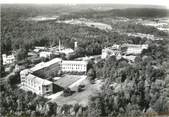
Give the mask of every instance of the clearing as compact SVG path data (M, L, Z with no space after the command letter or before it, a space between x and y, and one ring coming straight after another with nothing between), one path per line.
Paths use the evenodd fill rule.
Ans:
M85 106L88 105L89 99L90 97L95 96L101 91L101 87L103 83L104 82L100 80L96 80L95 84L91 84L88 80L89 79L87 79L83 80L80 84L86 85L85 86L85 87L83 91L79 92L77 90L78 86L77 85L71 88L71 90L75 91L76 92L71 95L72 96L65 97L62 95L61 95L56 98L50 101L55 102L59 105L67 104L71 104L73 105L77 103L78 103Z

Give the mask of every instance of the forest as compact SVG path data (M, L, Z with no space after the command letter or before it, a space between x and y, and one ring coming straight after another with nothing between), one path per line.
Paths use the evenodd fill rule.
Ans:
M64 112L64 116L70 116L71 111L74 111L74 116L81 117L100 117L104 116L113 117L132 117L148 114L154 114L159 116L163 114L168 114L169 110L169 49L168 34L155 28L150 26L136 25L131 23L123 24L112 24L113 28L126 32L136 32L152 34L163 38L165 40L155 41L147 40L146 38L142 39L137 37L129 37L126 35L122 35L115 31L106 31L91 27L57 23L54 21L45 21L39 22L23 20L29 17L34 17L43 14L60 14L60 11L54 8L50 10L38 10L32 7L28 6L24 8L16 7L2 7L1 14L1 53L11 54L12 50L23 52L20 54L22 60L28 56L24 56L28 51L36 46L43 46L50 47L58 45L59 38L65 47L73 48L74 41L78 41L78 47L75 51L75 55L70 56L70 58L88 55L94 55L101 54L102 48L114 45L114 43L119 44L127 43L138 44L149 43L149 48L136 58L136 62L134 64L130 64L124 59L116 60L116 57L111 57L107 60L102 60L96 64L93 64L93 71L95 72L96 78L105 80L105 84L103 85L101 93L97 96L91 98L88 107L82 107L77 104L73 106L71 105L65 105L61 107L59 111L57 111L58 105L54 103L47 103L47 100L30 92L25 92L17 88L13 81L11 82L10 77L5 85L1 85L1 103L0 108L2 115L10 117L16 116L21 117L34 117L38 116L45 117L55 117ZM164 17L168 15L168 11L163 9L115 9L117 10L99 11L74 12L71 14L65 15L61 15L59 20L63 19L80 18L82 17L100 19L104 17L110 17L110 18L118 16L131 18L140 17L148 18L153 17Z
M59 19L63 19L80 18L96 18L94 19L100 18L111 17L111 18L115 17L119 17L136 18L141 18L139 17L146 18L152 18L167 17L169 14L168 10L164 8L164 9L148 8L129 8L125 9L115 9L103 11L90 10L83 12L74 12L70 15L65 15Z
M1 27L2 42L1 46L2 50L2 53L9 53L13 50L17 50L21 48L28 51L30 49L34 48L34 46L53 46L58 45L58 40L60 39L65 47L69 47L73 48L74 41L78 42L80 49L85 55L92 55L101 53L101 49L110 45L113 43L117 43L132 42L129 36L122 35L113 31L106 32L106 31L84 26L73 25L67 24L59 24L54 21L47 21L41 22L29 21L25 20L30 17L38 16L40 14L44 14L45 10L48 14L58 14L56 9L52 8L47 10L45 8L41 11L35 7L26 6L25 8L19 7L11 7L2 7L1 20ZM119 24L112 24L113 29L117 31L118 30L126 32L135 32L153 34L164 37L168 37L168 34L153 27L149 26L138 25L130 23L121 23ZM134 11L133 16L136 17L138 16L136 14L140 15L139 17L144 17L140 14L145 14L147 13L150 17L149 13L153 13L153 16L161 17L167 15L166 10L158 9L159 10L153 9L144 9L146 10L140 9L133 10L131 9L126 10L116 10L119 12L116 14L123 14L123 12L130 13L132 13L128 11ZM92 14L92 10L88 14L84 12L75 12L78 13L74 16L78 16L78 14L84 14L90 18L93 18L90 14ZM114 13L106 16L110 17L117 16ZM97 16L103 13L100 10L97 14L93 13ZM60 17L66 18L67 16L61 15ZM107 13L108 15L110 11L103 11ZM72 13L67 15L71 16ZM99 18L105 17L104 15ZM163 16L159 16L159 14ZM94 17L96 19L98 17Z
M135 64L131 65L126 60L122 59L118 60L114 57L109 58L107 61L102 61L95 65L96 77L104 78L106 82L102 90L98 97L93 97L89 106L90 113L92 117L110 116L110 117L114 116L127 117L133 116L134 117L147 114L151 116L151 114L162 116L162 114L168 115L169 109L169 79L168 74L169 66L168 62L169 62L168 40L160 42L151 43L148 50L143 51L141 55L136 58ZM118 85L117 87L113 87L114 84Z

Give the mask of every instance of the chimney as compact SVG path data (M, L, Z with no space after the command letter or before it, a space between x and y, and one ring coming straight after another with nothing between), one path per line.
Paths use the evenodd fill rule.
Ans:
M78 48L77 47L77 42L74 42L74 49Z
M59 41L59 51L61 51L61 47L60 38Z

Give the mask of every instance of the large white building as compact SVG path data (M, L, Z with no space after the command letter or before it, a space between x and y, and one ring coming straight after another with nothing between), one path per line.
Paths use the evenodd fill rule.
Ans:
M45 69L49 69L49 67L53 67L54 65L54 67L60 65L61 61L61 59L57 58L55 58L50 61L46 62L42 62L29 69L22 70L20 73L21 83L21 87L22 89L31 91L39 95L43 95L47 94L52 93L53 89L53 83L51 81L41 78L37 76L33 75L33 73L39 70Z
M87 70L87 66L88 62L86 61L62 61L61 66L61 70L64 72L85 72L86 74Z
M7 56L6 54L2 54L3 64L3 65L10 64L15 62L15 58L14 54L12 54Z
M53 91L53 83L45 78L43 78L35 73L40 73L44 73L45 71L49 73L50 72L48 71L53 72L60 70L64 72L73 72L86 73L87 71L87 61L69 61L63 60L63 61L59 58L55 58L50 61L46 62L42 62L29 69L22 70L20 73L21 83L21 87L22 89L31 91L39 95L43 95L52 93Z
M30 73L31 72L27 69L20 72L22 73L20 73L21 79L21 87L25 90L26 90L30 91L39 95L43 95L52 93L53 91L53 84L52 82L45 79L40 78Z

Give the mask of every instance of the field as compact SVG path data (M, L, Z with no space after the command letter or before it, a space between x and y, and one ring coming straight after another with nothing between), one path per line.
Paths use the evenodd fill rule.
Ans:
M95 96L98 94L103 83L101 80L96 80L96 83L94 84L90 84L88 80L86 79L80 83L85 85L85 86L84 90L81 92L77 92L77 86L76 86L70 89L76 92L71 95L72 96L65 97L61 95L56 98L57 99L52 100L52 102L55 102L60 105L67 104L73 104L73 105L77 103L78 103L85 106L86 105L87 105L90 98L90 97Z

